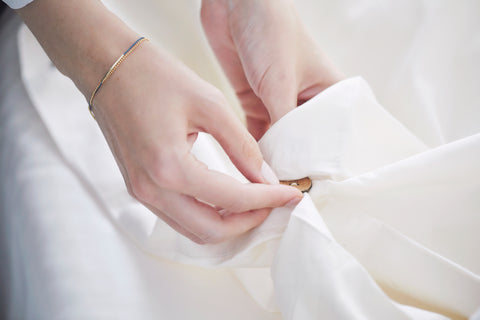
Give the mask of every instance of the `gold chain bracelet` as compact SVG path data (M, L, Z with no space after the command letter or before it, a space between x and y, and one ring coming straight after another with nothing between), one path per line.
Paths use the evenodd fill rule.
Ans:
M114 72L125 59L144 41L148 41L148 39L144 37L141 37L135 41L115 62L104 76L93 92L90 98L89 103L89 109L90 113L95 120L95 115L93 111L93 101L96 95L99 91L103 84Z

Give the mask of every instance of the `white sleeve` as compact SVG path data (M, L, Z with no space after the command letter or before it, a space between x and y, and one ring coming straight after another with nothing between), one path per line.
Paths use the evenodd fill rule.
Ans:
M3 0L9 7L13 9L17 9L21 8L25 6L34 0Z

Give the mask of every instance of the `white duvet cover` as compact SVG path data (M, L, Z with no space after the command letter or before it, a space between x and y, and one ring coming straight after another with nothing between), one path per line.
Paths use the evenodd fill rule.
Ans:
M276 208L262 226L243 236L219 245L198 246L177 233L128 196L120 174L95 122L90 118L84 99L69 80L58 74L25 27L18 35L22 78L3 100L23 107L13 108L2 107L2 127L7 138L2 138L2 193L8 213L3 215L8 250L10 297L10 318L53 319L441 319L476 319L480 305L480 100L477 94L480 70L479 6L473 1L454 4L446 1L392 2L377 3L372 1L323 3L303 1L298 4L311 33L348 75L361 74L372 86L382 104L362 77L351 77L331 87L279 120L260 141L261 151L280 179L313 178L313 188L295 209ZM114 9L137 28L171 50L202 75L231 94L202 37L196 17L188 16L197 10L197 2L180 1L174 5L162 2L145 2L144 6L131 7L127 2L116 2ZM192 152L211 168L242 178L209 135L200 135ZM194 57L181 45L196 46ZM175 37L185 38L183 43L169 37L175 25ZM176 14L181 22L166 19ZM10 66L13 75L19 64Z

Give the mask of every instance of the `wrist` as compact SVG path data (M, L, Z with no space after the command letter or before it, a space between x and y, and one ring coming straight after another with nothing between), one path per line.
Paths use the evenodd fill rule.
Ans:
M72 79L75 84L88 100L99 82L111 66L117 59L139 36L98 1L94 0L73 0L67 1L41 0L35 1L18 11L38 40L52 61L63 74Z

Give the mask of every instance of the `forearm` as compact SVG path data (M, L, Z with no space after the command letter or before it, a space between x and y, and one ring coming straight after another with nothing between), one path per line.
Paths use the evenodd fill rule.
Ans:
M138 35L110 11L99 0L35 0L34 2L17 11L38 40L52 61L61 72L72 79L81 92L88 98L99 81L119 55L134 42Z

